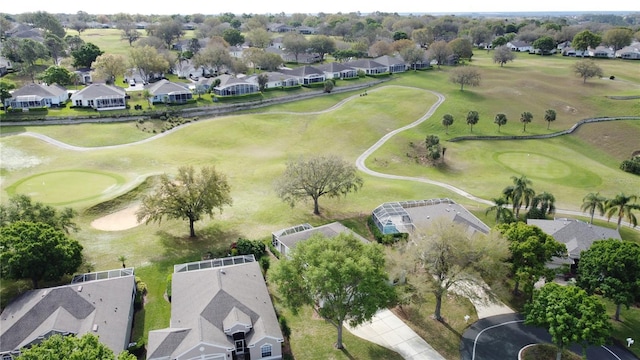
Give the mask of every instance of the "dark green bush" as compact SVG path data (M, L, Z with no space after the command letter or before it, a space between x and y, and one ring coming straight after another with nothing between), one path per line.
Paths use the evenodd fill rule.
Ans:
M249 240L241 238L232 245L232 250L236 249L238 255L244 255L253 254L257 260L261 258L266 254L266 248L264 243L259 240Z
M620 169L626 172L632 173L633 174L640 175L640 156L635 156L635 157L623 161L620 166Z

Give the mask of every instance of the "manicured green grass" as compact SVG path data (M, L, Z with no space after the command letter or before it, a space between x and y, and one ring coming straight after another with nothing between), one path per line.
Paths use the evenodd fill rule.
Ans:
M531 178L536 191L549 191L556 195L557 207L578 209L585 194L596 190L609 197L620 191L637 193L638 177L619 171L618 166L627 149L636 150L640 120L601 124L600 130L581 130L575 135L547 140L445 142L449 138L470 134L464 120L468 110L478 110L482 119L472 132L479 135L496 135L497 129L492 120L497 112L507 113L509 120L501 134L522 135L522 126L518 121L520 112L531 111L535 120L527 126L527 134L542 134L568 128L577 121L589 117L639 114L638 102L607 99L607 95L629 94L629 86L639 86L640 75L629 71L630 62L614 61L603 63L608 73L616 73L616 81L591 79L585 85L568 70L574 59L529 57L523 54L503 68L493 64L489 54L478 52L472 63L483 71L483 82L480 87L462 91L447 81L450 68L414 73L398 74L379 91L369 90L367 97L356 97L337 110L316 114L304 114L329 108L351 94L332 94L318 98L261 109L267 114L246 114L202 120L161 138L143 144L79 152L60 149L36 139L18 136L3 136L0 140L3 159L1 185L3 191L24 179L61 170L83 170L119 174L128 185L102 194L96 199L77 199L69 205L80 211L128 192L149 175L174 172L181 165L214 165L230 179L234 204L213 218L196 223L197 239L189 239L187 221L172 220L114 232L99 231L90 226L92 220L135 201L136 197L101 210L82 213L78 220L81 230L73 235L83 243L87 260L98 270L120 267L117 257L123 254L150 288L146 311L137 316L135 335L144 337L149 330L168 326L169 308L162 296L171 264L198 259L207 251L223 254L228 245L239 238L263 239L275 230L306 222L317 225L340 219L349 219L349 225L366 233L363 222L374 207L387 201L449 197L468 206L479 215L487 207L473 203L442 188L417 182L379 179L364 175L365 185L360 191L345 198L320 200L322 216L313 216L311 204L302 202L292 209L277 198L272 183L283 171L287 160L310 154L338 154L351 161L388 132L412 122L426 112L436 99L432 93L416 89L434 89L445 94L447 99L434 116L422 125L395 136L369 159L368 166L377 171L433 179L449 183L483 198L496 197L510 182L509 177L521 172ZM25 130L44 133L64 142L91 147L121 144L147 138L151 135L129 124L113 124L2 128L3 133ZM451 358L457 358L457 334L465 328L460 323L446 330L429 323L430 306L426 305L412 318L429 342ZM438 134L447 148L444 167L430 168L417 164L406 156L409 142L422 143L427 134ZM303 358L323 358L334 352L330 347L305 357L304 346L292 344L295 356ZM290 325L301 337L299 345L308 340L304 332L310 321L306 318L290 321ZM468 306L455 303L443 314L450 319L462 319ZM559 116L548 131L542 117L546 108L555 108ZM373 354L363 358L381 358L376 351L363 349L353 350L346 339L348 353L337 356ZM2 281L2 297L24 288L21 284ZM445 113L454 114L455 122L446 135L440 120ZM333 338L332 331L319 327L311 336ZM610 130L610 140L599 139L598 135ZM146 109L146 100L139 103Z
M621 309L620 321L612 320L615 313L615 306L611 301L605 300L607 307L607 312L611 317L611 322L613 326L613 331L612 336L617 342L619 346L623 347L627 346L625 339L630 337L636 340L640 338L640 307L636 305L627 309L624 305ZM634 353L636 356L640 357L640 346L636 346L637 343L626 349Z
M65 205L79 201L91 200L99 197L101 193L112 191L118 187L124 185L124 178L116 174L111 174L92 170L88 171L80 170L62 170L38 174L25 178L15 183L6 189L9 195L22 194L26 194L30 196L32 200L45 203L52 205Z

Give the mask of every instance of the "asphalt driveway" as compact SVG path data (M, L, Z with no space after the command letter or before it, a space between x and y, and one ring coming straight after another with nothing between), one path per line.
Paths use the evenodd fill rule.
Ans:
M507 314L489 317L477 321L464 332L460 350L462 360L499 360L516 359L521 348L527 345L542 342L551 343L551 337L545 329L524 325L522 314ZM587 355L589 359L606 360L639 360L633 354L624 348L616 345L607 345L603 346L592 346L587 349ZM575 346L570 349L579 354L583 353L581 347Z

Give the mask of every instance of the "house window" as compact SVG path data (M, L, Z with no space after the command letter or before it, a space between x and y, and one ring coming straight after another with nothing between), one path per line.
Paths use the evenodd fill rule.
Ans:
M266 344L261 347L261 357L268 357L272 356L272 348L271 344Z
M94 107L94 100L88 100L88 106L93 107Z

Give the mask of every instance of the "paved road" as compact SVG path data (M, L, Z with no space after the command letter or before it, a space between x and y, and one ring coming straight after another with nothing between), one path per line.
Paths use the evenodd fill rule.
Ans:
M508 314L490 317L477 321L464 332L460 348L462 360L490 360L517 359L518 353L524 346L537 343L551 343L551 338L548 332L544 329L523 324L523 317L519 314ZM587 349L588 359L605 360L638 360L638 358L626 349L616 345L606 345L604 346L592 346ZM581 347L575 346L570 349L579 354L583 353Z

